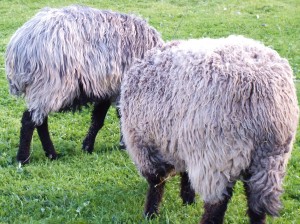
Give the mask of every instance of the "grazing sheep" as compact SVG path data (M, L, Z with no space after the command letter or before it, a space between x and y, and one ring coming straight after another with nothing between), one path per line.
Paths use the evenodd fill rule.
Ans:
M106 114L111 104L119 96L121 78L128 69L134 58L143 58L146 51L163 43L160 34L143 20L133 15L129 15L108 11L104 11L82 6L71 6L59 9L44 8L15 32L7 46L6 57L6 72L10 87L10 93L14 95L24 95L26 100L28 109L23 113L19 150L17 156L17 160L23 163L28 163L31 138L36 127L47 157L53 159L58 158L49 135L47 118L49 113L71 109L75 110L82 106L92 102L94 107L91 125L83 144L83 149L92 153L96 136L103 125Z
M281 206L279 198L282 192L282 183L288 159L290 155L298 121L298 108L291 68L286 60L282 58L273 50L253 40L238 35L219 39L205 39L171 42L160 48L158 47L149 51L143 60L137 60L123 77L120 104L122 131L127 150L141 173L148 181L149 188L145 210L147 218L157 214L164 188L162 181L171 171L182 172L187 171L193 188L203 198L205 211L200 223L222 223L228 202L232 195L233 186L237 180L243 180L248 201L248 213L252 223L264 223L266 215L277 215Z

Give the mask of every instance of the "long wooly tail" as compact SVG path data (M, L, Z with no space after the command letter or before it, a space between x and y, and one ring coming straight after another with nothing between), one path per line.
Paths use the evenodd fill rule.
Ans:
M248 171L250 175L249 179L245 181L248 187L248 202L249 208L259 214L264 212L272 216L278 216L281 208L280 196L283 191L282 187L283 177L284 179L286 165L290 155L292 146L292 137L285 144L278 146L273 147L264 142L255 152L253 156L251 165Z

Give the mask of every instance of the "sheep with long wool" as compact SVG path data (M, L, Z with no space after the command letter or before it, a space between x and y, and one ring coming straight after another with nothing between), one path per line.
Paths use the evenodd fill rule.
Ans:
M287 60L280 57L277 52L256 41L240 36L233 35L226 38L214 39L206 38L197 40L175 41L153 49L148 52L144 59L136 61L125 75L122 82L120 103L122 130L127 150L140 172L148 181L149 187L144 214L150 218L157 213L164 189L164 180L172 171L188 173L192 186L205 202L201 223L222 223L227 206L232 194L233 186L238 179L243 181L248 202L248 212L251 223L265 223L266 215L277 215L281 206L279 197L282 193L282 183L298 122L298 107L292 72Z
M36 127L47 157L55 159L57 155L50 137L48 127L48 113L62 111L68 109L76 109L91 102L94 106L91 125L83 143L83 149L89 152L93 151L96 135L103 125L104 120L111 103L115 101L119 94L121 78L124 72L128 70L134 58L143 58L146 51L163 43L159 33L144 20L135 16L110 11L100 10L88 7L74 5L58 9L50 8L43 9L16 31L8 44L6 52L6 71L11 94L25 97L28 109L23 113L19 150L17 156L17 160L23 163L28 163L31 139L34 130Z

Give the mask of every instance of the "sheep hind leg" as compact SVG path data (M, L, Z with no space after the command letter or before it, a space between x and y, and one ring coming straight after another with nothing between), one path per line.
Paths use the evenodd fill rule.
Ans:
M229 187L227 187L227 192L228 193L224 194L224 199L221 201L217 203L213 204L209 203L205 203L204 206L204 213L200 222L200 224L212 224L210 223L218 224L222 224L224 219L225 213L227 209L228 202L229 202L232 196L233 192L233 185Z
M35 126L34 122L33 122L29 111L27 109L23 114L21 121L20 139L20 143L19 148L17 155L17 161L23 163L21 164L25 164L29 163L30 151L30 146Z
M162 200L162 199L164 192L165 183L165 179L168 175L174 168L172 165L165 163L163 164L159 164L159 168L158 168L157 172L151 174L149 173L143 174L145 178L146 178L149 185L144 211L144 215L147 219L151 219L158 215L159 211L159 206Z
M182 172L181 174L180 172L181 180L181 188L180 195L183 201L183 204L186 205L191 204L195 202L195 192L191 185L188 174L187 172Z
M123 135L121 131L121 116L119 108L117 106L116 110L117 116L119 119L120 135L119 147L121 150L125 150L126 148L126 147L125 143L123 139Z
M48 125L48 118L46 117L41 125L37 126L37 131L42 144L43 148L45 152L46 157L47 157L52 160L54 160L58 158L58 155L55 150L51 139L50 137Z
M259 213L255 211L251 208L250 200L249 200L251 197L251 192L248 184L246 183L248 182L244 182L244 186L247 199L248 203L248 210L247 212L250 219L250 224L265 224L266 222L266 213L264 212Z
M109 100L105 100L101 102L95 104L94 107L92 114L91 124L89 128L88 132L83 142L82 149L82 150L92 153L94 149L94 145L96 137L99 131L103 126L106 114L111 104Z

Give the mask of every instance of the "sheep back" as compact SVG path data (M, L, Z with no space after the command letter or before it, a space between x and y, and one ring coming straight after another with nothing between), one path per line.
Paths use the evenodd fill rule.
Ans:
M83 93L90 98L108 98L117 95L120 90L120 82L123 72L127 70L134 58L143 58L145 52L158 44L162 43L159 33L142 19L135 16L109 11L95 9L87 7L75 5L59 9L45 8L38 13L15 32L7 46L6 55L6 71L11 94L18 95L24 95L33 120L37 123L41 122L44 116L53 111L58 111L72 103L76 97Z
M169 42L164 47L151 50L143 60L137 60L126 74L122 83L120 104L122 117L121 121L124 138L128 151L141 173L146 171L155 173L154 161L167 161L179 171L187 170L193 186L205 201L214 203L222 199L227 185L238 179L244 170L249 169L257 174L253 180L253 188L257 187L267 192L280 182L285 170L285 166L291 150L291 142L294 137L298 120L298 107L293 80L292 71L286 59L281 58L278 53L256 41L240 36L230 36L222 39L205 39ZM274 179L263 179L269 175L269 170L273 170ZM149 149L156 152L155 158L150 154ZM266 170L260 172L267 166ZM279 185L277 191L281 190Z

